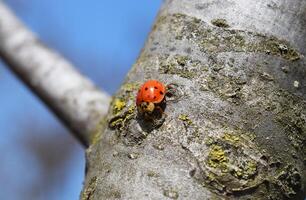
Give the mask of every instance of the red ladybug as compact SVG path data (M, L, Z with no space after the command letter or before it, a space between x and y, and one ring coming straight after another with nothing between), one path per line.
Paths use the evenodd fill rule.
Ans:
M166 88L164 84L156 80L149 80L143 84L140 88L137 95L136 103L138 110L141 114L152 114L154 110L159 110L162 115L163 110L160 105L164 101L166 93Z

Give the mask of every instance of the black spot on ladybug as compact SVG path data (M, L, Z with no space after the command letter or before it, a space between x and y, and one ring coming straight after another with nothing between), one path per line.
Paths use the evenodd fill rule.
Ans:
M155 85L154 88L154 89L158 89Z
M145 90L148 90L148 87L146 87Z
M162 91L158 92L162 95L164 94Z
M155 99L158 97L154 96L154 100Z

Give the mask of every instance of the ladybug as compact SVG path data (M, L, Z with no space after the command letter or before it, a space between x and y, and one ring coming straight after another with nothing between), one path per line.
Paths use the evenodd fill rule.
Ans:
M141 86L138 92L136 100L136 105L140 114L144 114L146 116L151 115L156 111L158 111L160 115L161 114L163 113L163 105L165 101L165 96L167 92L167 90L166 86L162 83L156 80L148 80Z

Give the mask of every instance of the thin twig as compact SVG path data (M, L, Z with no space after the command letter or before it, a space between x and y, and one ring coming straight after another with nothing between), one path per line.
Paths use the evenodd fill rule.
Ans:
M0 57L15 74L56 114L58 118L62 120L66 126L70 128L78 139L86 146L88 146L91 136L99 120L106 114L110 99L109 95L95 87L93 83L78 72L68 61L52 50L43 45L34 34L25 27L17 18L4 4L0 2Z

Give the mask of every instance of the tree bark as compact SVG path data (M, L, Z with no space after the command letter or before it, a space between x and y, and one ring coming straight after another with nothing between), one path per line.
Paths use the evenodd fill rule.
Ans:
M208 0L166 0L158 16L152 31L140 56L128 75L125 82L114 98L107 116L96 135L96 139L87 150L87 169L85 185L80 199L244 199L304 199L306 179L306 145L306 64L305 60L306 46L306 0L279 1L263 0ZM148 79L157 79L167 84L176 84L174 100L166 102L166 119L160 127L155 127L136 113L135 98L139 85Z
M41 43L37 37L22 24L4 4L0 2L0 57L15 74L41 99L74 134L84 146L88 146L100 118L106 114L110 100L109 95L95 87L93 83L82 75L66 60L61 56Z

